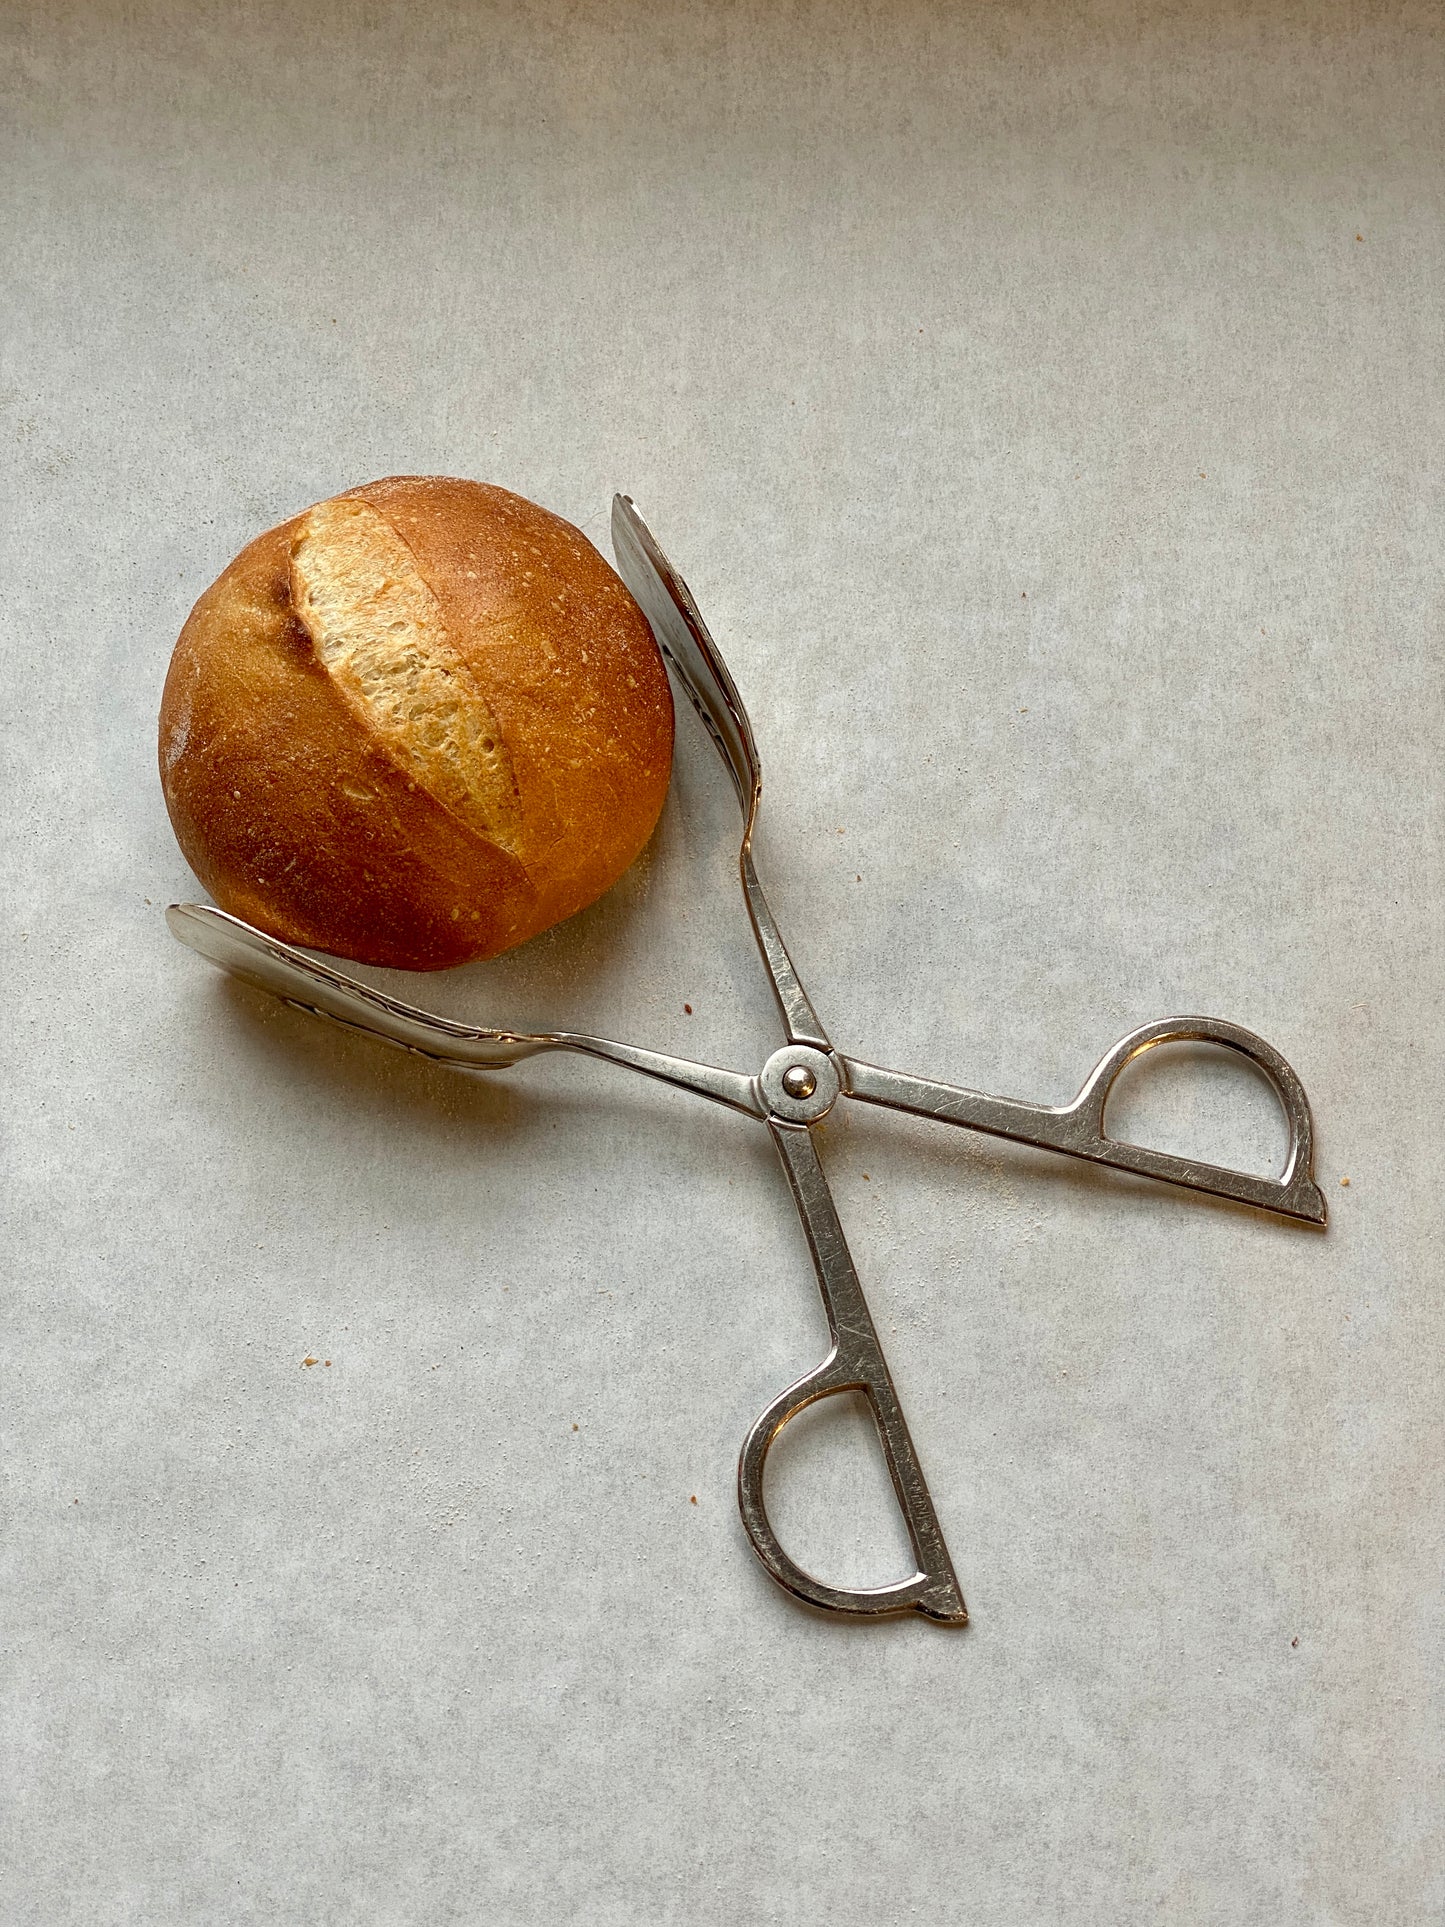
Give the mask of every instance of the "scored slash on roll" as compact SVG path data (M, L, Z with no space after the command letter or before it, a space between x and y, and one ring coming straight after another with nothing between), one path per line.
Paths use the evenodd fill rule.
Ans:
M827 1612L875 1617L911 1611L942 1623L966 1624L967 1610L885 1358L832 1201L811 1131L841 1098L889 1107L1247 1204L1296 1220L1323 1226L1327 1207L1313 1176L1313 1131L1307 1096L1293 1069L1268 1043L1237 1025L1206 1017L1171 1017L1136 1029L1106 1053L1068 1106L1037 1106L868 1065L834 1050L802 986L758 880L751 846L761 795L761 771L752 728L734 683L687 590L627 497L617 496L611 524L619 569L733 777L744 819L739 861L744 900L781 1014L787 1042L753 1075L693 1063L630 1045L566 1032L523 1033L466 1025L421 1011L342 974L238 919L204 905L172 905L167 914L173 934L209 960L307 1010L444 1063L478 1071L502 1069L542 1050L570 1050L611 1061L764 1121L780 1156L813 1258L831 1336L828 1357L769 1404L748 1433L738 1461L738 1503L752 1546L772 1577L798 1599ZM832 1587L800 1568L780 1545L765 1508L766 1455L784 1426L810 1404L847 1391L863 1394L877 1428L916 1560L913 1575L877 1588ZM1108 1092L1128 1062L1158 1045L1180 1040L1219 1045L1255 1063L1277 1094L1290 1134L1285 1169L1278 1178L1262 1177L1113 1140L1104 1128Z

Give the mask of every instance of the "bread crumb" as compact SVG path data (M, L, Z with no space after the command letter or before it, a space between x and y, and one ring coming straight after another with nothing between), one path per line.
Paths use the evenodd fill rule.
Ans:
M570 1429L576 1434L579 1430L579 1426L575 1421Z
M1351 1182L1350 1177L1346 1176L1340 1179L1341 1186L1348 1188Z
M308 1355L302 1361L303 1366L308 1368L314 1366L319 1362L316 1357Z

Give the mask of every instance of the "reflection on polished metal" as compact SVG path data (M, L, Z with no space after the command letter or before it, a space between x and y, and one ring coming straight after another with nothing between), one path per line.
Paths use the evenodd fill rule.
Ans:
M1288 1218L1323 1226L1327 1208L1313 1177L1312 1123L1305 1092L1291 1066L1268 1043L1238 1025L1205 1017L1171 1017L1134 1030L1104 1055L1070 1105L1040 1107L870 1065L833 1051L798 977L757 878L751 846L761 794L760 766L751 727L733 681L684 584L666 560L628 497L613 504L613 537L619 568L733 777L744 817L739 862L744 898L789 1040L754 1077L607 1040L562 1031L534 1034L465 1025L404 1004L211 906L174 905L166 912L173 934L208 959L294 1005L385 1043L467 1070L501 1070L543 1050L570 1050L613 1062L766 1122L785 1171L812 1255L832 1342L827 1358L766 1407L744 1441L738 1472L739 1506L752 1545L769 1573L794 1596L824 1611L873 1617L912 1611L940 1622L963 1625L968 1613L810 1131L841 1097L907 1112L1252 1205ZM787 1422L820 1399L847 1392L863 1395L876 1425L917 1564L916 1572L890 1586L868 1589L830 1586L804 1571L782 1549L766 1512L764 1482L767 1452ZM1160 1044L1188 1041L1221 1046L1256 1064L1276 1092L1290 1133L1285 1168L1278 1178L1260 1177L1114 1140L1104 1129L1108 1095L1127 1063Z

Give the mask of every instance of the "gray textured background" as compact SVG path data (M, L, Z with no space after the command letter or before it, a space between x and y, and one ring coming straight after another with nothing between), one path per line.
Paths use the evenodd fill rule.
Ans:
M10 1923L1116 1923L1421 1923L1442 1913L1440 1008L1445 37L1435 5L113 5L52 1L3 9L3 347L7 1166L1 1919ZM630 489L691 581L753 708L770 782L761 859L804 977L840 1045L878 1061L1053 1102L1136 1022L1199 1008L1258 1028L1298 1066L1317 1110L1328 1235L869 1113L829 1123L825 1155L975 1617L970 1630L839 1627L794 1610L750 1558L733 1508L733 1457L749 1419L823 1344L807 1257L764 1132L705 1105L572 1061L473 1085L364 1046L227 985L167 938L160 905L191 893L154 777L153 722L170 645L191 602L249 535L339 487L398 470L478 475L540 499L603 540L610 491ZM751 1068L777 1036L731 883L726 780L690 726L655 848L607 902L516 956L423 985L435 1002L480 1019L570 1023ZM876 1458L841 1421L786 1442L777 1502L791 1545L831 1577L887 1579L902 1558ZM1260 1090L1204 1060L1136 1079L1116 1118L1164 1144L1267 1166L1280 1132Z

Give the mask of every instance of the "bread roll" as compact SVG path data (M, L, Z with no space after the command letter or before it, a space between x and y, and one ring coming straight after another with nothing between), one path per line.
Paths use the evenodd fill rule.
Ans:
M445 478L397 476L330 499L251 542L198 601L177 642L161 702L160 769L168 811L186 859L219 906L285 940L377 965L433 970L497 954L591 903L620 877L650 838L665 796L671 764L674 713L666 673L646 620L613 570L572 525L501 488Z

